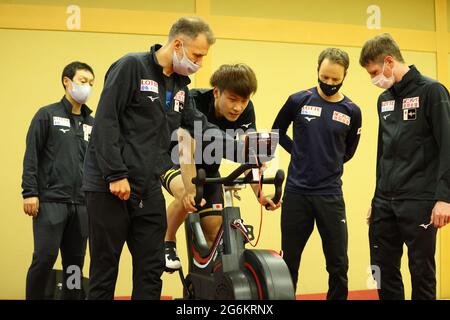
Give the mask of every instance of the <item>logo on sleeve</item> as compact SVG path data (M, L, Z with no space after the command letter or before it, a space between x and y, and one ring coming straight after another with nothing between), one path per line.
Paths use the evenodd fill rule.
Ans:
M335 121L340 122L348 126L350 125L351 117L345 114L335 111L334 110L332 119Z
M395 100L391 100L387 101L383 101L381 105L381 112L389 112L394 111L395 105Z
M322 108L320 107L314 106L304 105L301 110L301 115L305 115L312 116L320 117L321 116L321 112Z
M67 118L58 117L54 116L53 119L53 125L56 126L62 126L71 128L70 127L70 120Z
M410 97L412 98L407 98L403 99L402 105L402 109L415 109L419 108L419 97Z
M159 93L158 90L158 84L156 81L152 80L145 79L141 79L140 86L140 91L149 92Z

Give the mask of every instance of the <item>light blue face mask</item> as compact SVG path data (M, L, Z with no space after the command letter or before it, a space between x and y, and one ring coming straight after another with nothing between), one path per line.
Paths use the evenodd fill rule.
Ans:
M69 93L74 100L79 103L82 104L86 103L91 93L92 87L88 84L82 85L75 83L69 79L72 85L72 89L70 90L69 88Z
M189 58L187 58L185 50L183 44L182 45L182 49L183 55L181 60L179 60L175 50L174 49L173 56L173 71L181 75L188 76L198 71L200 67L200 66L191 61Z

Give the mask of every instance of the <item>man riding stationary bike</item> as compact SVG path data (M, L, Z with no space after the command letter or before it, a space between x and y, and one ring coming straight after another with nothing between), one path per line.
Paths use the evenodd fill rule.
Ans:
M209 122L216 125L222 130L228 132L233 131L234 136L238 132L243 133L256 130L254 106L249 97L257 91L257 81L253 70L245 64L235 64L233 65L223 65L211 76L210 83L213 89L194 89L190 90L191 100L196 108L204 114ZM176 233L188 213L181 200L185 192L179 165L174 165L161 176L162 184L170 194L174 196L174 199L167 208L167 230L165 240L166 271L173 272L181 268L181 264L176 249ZM204 233L208 247L211 247L220 229L222 222L221 210L224 204L222 186L218 184L205 185L204 194L207 203L197 207L201 220L201 226ZM196 169L204 169L208 178L219 177L220 157L212 163L206 164L204 160L197 161ZM271 199L263 194L258 194L258 184L251 184L258 200L269 210L274 210L280 207L280 203L275 204Z

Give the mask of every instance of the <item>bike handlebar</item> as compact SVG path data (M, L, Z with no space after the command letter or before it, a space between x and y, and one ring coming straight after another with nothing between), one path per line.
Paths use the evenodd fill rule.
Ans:
M257 179L256 181L249 175L243 178L239 178L239 176L249 169L255 168L255 164L243 164L236 169L226 177L208 178L206 177L206 173L204 169L198 169L197 176L192 179L192 183L196 186L196 193L195 200L196 204L200 203L203 197L204 184L221 184L227 186L231 186L237 184L256 184L260 182ZM276 204L280 201L282 193L282 184L284 180L285 175L283 170L280 169L276 171L275 177L268 178L264 178L261 180L261 184L275 184L275 193L272 201ZM269 207L266 205L266 209Z

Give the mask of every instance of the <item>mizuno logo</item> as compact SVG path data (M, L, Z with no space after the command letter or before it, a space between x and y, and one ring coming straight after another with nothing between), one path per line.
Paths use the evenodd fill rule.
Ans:
M64 134L68 131L70 131L70 129L64 129L60 128L59 130L63 132Z
M251 122L247 124L243 124L240 126L247 128L248 130L248 127L253 123Z
M313 120L317 118L315 117L304 117L308 122L312 121Z
M387 118L392 114L387 114L382 117L386 120L387 120Z
M431 223L427 224L423 224L419 225L419 226L424 228L425 230L430 226L433 224Z
M148 99L149 97L151 101L154 102L155 100L159 98L159 96L153 97L152 96L148 96Z
M346 220L344 219L342 219L341 222L346 223Z

